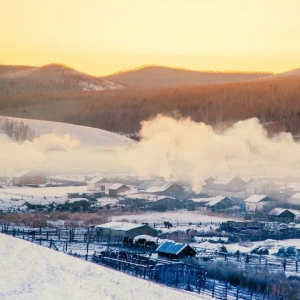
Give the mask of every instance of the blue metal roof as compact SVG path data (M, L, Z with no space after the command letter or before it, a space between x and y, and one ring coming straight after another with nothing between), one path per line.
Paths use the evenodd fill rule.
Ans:
M161 252L165 253L178 255L182 250L188 246L187 244L177 243L169 241L165 241L163 244L156 249L157 252Z

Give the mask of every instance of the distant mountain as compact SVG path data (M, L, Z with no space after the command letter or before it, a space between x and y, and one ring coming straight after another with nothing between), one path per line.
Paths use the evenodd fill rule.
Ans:
M0 95L11 95L29 93L46 93L57 92L90 90L97 91L122 88L121 85L102 79L85 74L65 66L57 64L52 64L40 67L14 66L0 66Z
M269 76L272 74L268 73L252 73L232 72L228 72L194 71L181 69L177 69L159 66L150 66L114 74L104 77L104 79L115 82L125 87L140 88L149 88L173 86L194 85L199 85L216 84L237 82L253 80Z

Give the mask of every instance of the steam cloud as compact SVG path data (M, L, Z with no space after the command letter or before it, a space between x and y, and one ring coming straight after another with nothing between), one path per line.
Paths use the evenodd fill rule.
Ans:
M51 134L42 136L36 139L31 143L27 141L21 144L11 142L5 136L0 135L1 148L0 153L0 167L12 170L24 168L39 169L49 173L74 172L83 174L112 175L120 173L142 176L156 175L169 178L185 180L189 182L195 191L199 191L203 182L207 177L225 174L252 176L264 176L289 175L298 171L300 159L300 145L294 141L290 133L281 133L272 138L268 138L265 130L256 118L238 122L224 131L218 131L203 123L196 123L188 118L176 120L169 117L159 115L153 120L143 122L140 134L143 139L133 147L116 147L109 152L99 151L80 147L80 141L68 135L61 137ZM53 145L60 146L69 152L44 153L46 149Z

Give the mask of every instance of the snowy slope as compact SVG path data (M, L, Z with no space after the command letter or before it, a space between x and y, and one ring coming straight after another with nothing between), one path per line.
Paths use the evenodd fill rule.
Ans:
M176 300L193 299L213 299L206 296L201 296L172 289L116 271L69 256L19 239L0 234L0 299L47 300L60 300L70 299L74 300L91 299L120 299L124 300L147 299L156 299L165 300L172 299Z
M80 146L86 148L90 148L111 150L111 148L121 146L129 146L135 144L134 141L126 137L107 131L96 128L94 128L70 124L57 122L26 119L5 117L0 117L0 121L6 118L12 119L18 122L23 121L24 124L29 126L31 129L35 131L36 137L43 135L52 133L58 136L62 137L66 135L70 135L74 139L80 140ZM54 147L58 145L53 145Z

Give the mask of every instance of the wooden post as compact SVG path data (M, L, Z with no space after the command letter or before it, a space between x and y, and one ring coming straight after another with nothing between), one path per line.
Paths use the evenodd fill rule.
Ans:
M213 281L212 295L212 298L214 298L215 294L215 281Z
M295 262L296 266L296 273L298 273L298 261Z
M239 287L237 287L237 289L236 300L240 299L239 298Z
M47 234L46 237L48 241L49 236L49 232L47 230Z

